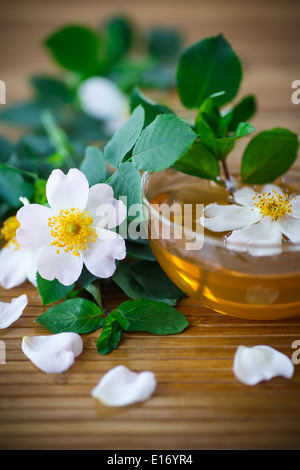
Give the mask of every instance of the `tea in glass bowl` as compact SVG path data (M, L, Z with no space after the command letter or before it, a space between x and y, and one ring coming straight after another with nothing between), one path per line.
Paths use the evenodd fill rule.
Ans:
M148 213L148 238L154 254L159 263L171 280L189 296L196 299L204 306L224 314L247 319L264 320L274 320L300 315L300 244L292 242L285 234L284 223L281 229L277 229L284 216L288 223L293 217L293 203L300 192L300 165L296 166L287 174L268 186L258 185L252 187L237 183L236 187L239 198L229 191L225 185L218 182L196 178L173 169L152 173L144 173L142 180L143 192L143 201ZM237 225L238 216L246 218L245 228ZM222 224L234 227L234 229L222 231ZM300 229L297 221L293 230ZM242 228L244 235L239 231L239 238L235 234ZM208 228L215 223L214 230ZM235 197L240 203L236 205ZM260 230L257 226L262 222Z

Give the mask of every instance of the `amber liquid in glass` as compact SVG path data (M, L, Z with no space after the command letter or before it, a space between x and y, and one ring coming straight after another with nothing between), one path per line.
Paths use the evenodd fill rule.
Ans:
M188 251L184 249L182 240L163 240L159 238L152 238L149 229L149 241L156 258L169 277L189 296L196 299L204 306L225 314L248 319L274 320L294 316L300 314L300 251L284 250L279 255L271 256L252 256L246 253L238 253L228 249L222 243L225 234L213 234L221 243L205 242L205 235L210 233L204 231L204 246L198 251ZM222 186L212 182L195 180L182 174L177 174L173 184L169 179L167 190L156 195L150 199L150 204L170 204L179 203L183 206L182 213L184 215L184 204L192 205L194 213L192 226L195 227L196 205L200 203L206 205L212 202L228 204L229 200L228 191ZM175 223L183 223L181 218L175 215ZM284 243L291 243L286 240Z

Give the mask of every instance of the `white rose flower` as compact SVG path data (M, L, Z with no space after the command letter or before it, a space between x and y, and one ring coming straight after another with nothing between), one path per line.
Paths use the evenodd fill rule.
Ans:
M0 230L0 240L4 240L4 245L0 251L0 284L3 288L8 289L21 285L28 279L35 287L36 285L37 259L40 250L28 250L21 248L16 238L16 231L20 225L16 217L17 216L11 216L5 220L1 229ZM30 203L27 199L22 198L22 202L26 205Z
M204 215L201 219L201 224L208 229L215 232L232 232L226 239L227 246L238 251L248 251L255 256L279 254L282 250L282 244L283 236L287 237L292 243L300 243L300 196L292 197L282 191L280 187L272 184L268 184L263 187L262 193L256 193L251 187L244 187L233 194L235 204L224 205L213 203L206 206L204 210Z
M96 184L90 188L85 175L77 169L71 169L66 176L61 170L54 170L47 181L46 192L49 207L36 204L30 204L23 207L17 212L17 218L20 225L16 232L18 244L26 249L41 249L37 262L37 269L42 278L50 281L56 279L64 285L70 285L78 279L84 265L94 275L101 278L108 278L115 272L115 259L122 260L126 255L125 241L119 234L111 230L120 224L126 217L126 205L113 197L113 189L107 184Z

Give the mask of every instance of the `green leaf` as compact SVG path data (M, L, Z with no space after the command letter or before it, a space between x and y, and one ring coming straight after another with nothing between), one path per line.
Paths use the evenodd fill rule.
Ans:
M140 173L136 167L130 162L125 162L120 165L118 169L113 175L109 182L114 190L114 196L117 200L122 196L127 196L127 203L128 207L129 207L135 204L142 204L142 199L141 178Z
M213 104L211 99L206 99L200 108L195 121L195 125L202 142L214 155L219 160L223 161L233 148L234 148L236 140L248 135L256 129L250 124L246 122L240 122L233 136L220 137L224 131L223 127L225 124L218 111Z
M224 91L225 93L215 98L215 103L219 107L231 101L237 95L242 77L242 67L239 59L226 39L221 34L214 37L204 39L188 47L182 54L179 60L177 75L177 86L181 102L188 108L198 108L207 97L219 92Z
M131 268L131 272L136 280L143 286L152 297L152 299L163 300L167 303L169 299L173 302L176 298L176 302L180 298L185 297L185 295L170 279L166 274L158 263L152 263L145 261L132 264Z
M52 101L46 100L40 101L36 100L36 101L17 102L10 105L6 105L3 109L0 114L0 119L10 125L19 127L31 127L39 129L42 128L42 124L41 115L44 110L50 110L57 118L60 114L61 108L58 104Z
M88 180L90 187L98 183L102 183L106 181L106 165L104 156L102 151L96 147L90 146L86 148L85 153L84 159L80 166L80 170L84 173Z
M126 319L122 313L117 310L114 310L106 317L105 322L106 323L116 322L123 330L127 330L128 329L130 324L128 320Z
M231 152L235 145L235 142L241 138L246 136L255 131L255 128L250 124L246 122L241 122L238 126L233 136L224 137L219 139L216 139L215 144L217 158L220 160L224 160L229 153Z
M85 75L93 73L96 69L99 58L100 38L93 30L81 25L70 25L56 31L43 41L56 61L64 68L72 71L81 73Z
M220 137L219 133L219 129L220 121L221 117L218 109L216 106L213 98L209 97L202 103L200 107L197 115L195 119L195 127L199 135L202 135L202 133L209 132L212 136L216 137Z
M19 199L20 197L24 197L30 200L32 196L34 191L33 184L24 179L20 171L5 164L0 161L0 198L10 206L13 208L17 208L22 205Z
M133 40L134 31L131 22L127 18L119 16L115 16L107 20L104 25L106 34L106 52L107 60L112 64L118 62L130 50Z
M35 91L37 95L38 99L45 99L45 98L64 103L72 102L74 98L72 93L70 89L66 86L64 82L56 78L49 76L37 75L31 77L30 82Z
M41 118L43 125L51 143L52 143L58 154L59 154L66 159L69 155L73 153L73 150L68 137L64 130L60 128L57 124L55 119L52 113L48 110L44 110L41 115Z
M99 282L96 284L91 283L86 287L86 291L89 292L97 303L100 308L103 309L101 294L100 289Z
M231 118L228 128L228 132L234 132L239 124L241 122L245 122L252 118L256 111L256 98L252 95L248 95L241 100L238 104L233 107L232 111Z
M115 283L122 289L127 296L134 300L142 298L164 302L170 305L175 305L179 299L185 296L185 295L167 276L157 262L149 261L143 261L130 264L120 263L119 264L112 278Z
M118 168L121 164L126 155L133 147L141 133L144 126L144 117L145 113L142 106L138 106L133 112L128 120L113 136L110 140L105 147L104 152L105 157L114 168Z
M0 161L5 162L9 159L14 149L14 146L12 142L6 137L2 135L0 135Z
M127 301L119 306L117 310L123 314L128 321L129 319L130 325L126 331L143 331L159 335L177 334L183 331L189 324L185 316L175 308L162 302L159 302L143 299Z
M159 59L165 61L172 59L174 60L178 57L182 44L182 38L179 32L172 28L163 27L155 27L149 31L149 49L150 53Z
M55 305L38 317L35 321L53 333L68 332L74 332L80 334L88 333L97 330L102 326L103 320L103 313L99 307L94 303L88 300L80 298L67 300L59 304Z
M108 321L110 322L105 322L100 336L97 342L97 351L102 355L109 354L112 350L116 349L119 344L121 339L122 329L117 321Z
M73 285L66 286L62 284L56 279L49 281L42 278L38 272L36 277L37 283L37 288L40 295L44 306L46 305L66 298L69 293L74 289L75 283L71 284Z
M152 122L153 122L156 117L161 114L175 114L168 107L158 104L148 98L142 93L138 87L135 87L132 91L130 97L130 106L132 111L140 105L144 108L145 114L145 126L148 126Z
M264 131L255 136L249 143L245 150L242 158L241 171L242 181L249 184L264 184L273 182L277 178L287 172L296 159L299 145L298 136L294 133L286 129L280 128L275 128L270 130Z
M173 165L189 148L197 137L188 125L174 115L158 115L150 125L143 130L139 138L132 151L132 160L137 169L150 171L154 172L163 170Z
M133 240L127 239L126 242L126 250L127 256L131 256L130 257L148 261L156 261L156 259L151 248L149 243L148 240L137 240Z
M211 180L215 180L219 177L220 171L220 167L218 161L215 156L202 142L196 141L192 146L173 166L176 169L186 174L202 178Z

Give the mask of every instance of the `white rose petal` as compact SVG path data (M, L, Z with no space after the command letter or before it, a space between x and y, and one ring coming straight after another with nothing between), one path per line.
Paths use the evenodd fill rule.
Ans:
M96 398L106 405L115 407L124 406L149 399L156 387L156 379L154 374L149 371L144 371L140 373L136 373L121 365L114 368L105 374L94 389L91 391L92 396Z
M81 106L84 112L91 116L106 122L107 131L112 134L117 130L125 123L129 116L129 106L127 97L113 82L103 77L91 77L82 83L78 91L78 95Z
M287 378L292 378L294 371L294 366L289 357L269 346L260 345L252 347L239 346L235 354L233 367L233 371L237 379L246 385L254 385L262 381L272 379L273 377L280 376Z
M12 299L10 303L0 302L0 328L3 329L8 327L20 317L28 303L28 299L26 295L22 294L21 296Z
M31 337L25 336L22 341L22 351L38 368L47 373L60 373L66 371L74 362L76 357L81 354L83 347L82 339L78 334L70 332L64 332L47 336L35 336Z

